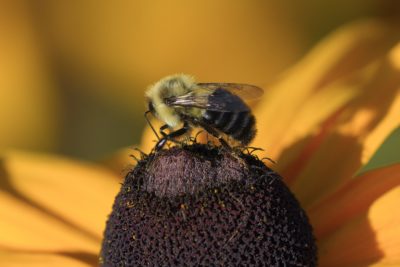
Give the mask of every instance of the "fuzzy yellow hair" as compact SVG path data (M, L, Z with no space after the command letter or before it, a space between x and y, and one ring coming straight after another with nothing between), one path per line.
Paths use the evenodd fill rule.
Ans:
M180 124L181 120L180 116L176 113L175 109L165 104L164 99L171 96L176 96L183 95L189 92L191 87L195 84L195 79L191 76L183 74L177 74L169 76L162 79L151 86L149 88L146 93L147 101L151 101L155 111L155 115L161 120L165 122L169 127L173 128Z

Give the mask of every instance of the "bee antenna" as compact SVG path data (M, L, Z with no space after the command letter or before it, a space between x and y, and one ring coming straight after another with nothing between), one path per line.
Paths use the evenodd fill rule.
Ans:
M144 114L144 116L148 124L149 125L156 136L159 141L160 139L160 138L156 131L155 130L147 116L147 114L151 112L151 110L147 110Z

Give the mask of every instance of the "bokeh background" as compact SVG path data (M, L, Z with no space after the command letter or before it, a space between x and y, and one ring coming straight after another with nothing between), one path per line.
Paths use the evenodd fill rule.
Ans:
M0 0L0 150L17 149L56 153L91 160L102 159L120 148L140 143L144 122L143 113L145 109L143 93L147 86L164 76L178 72L193 74L199 81L240 82L255 84L266 88L326 35L345 23L369 17L395 18L400 16L400 2L396 0L305 0L301 1L285 0L218 0L189 1L185 0L160 1L102 1Z

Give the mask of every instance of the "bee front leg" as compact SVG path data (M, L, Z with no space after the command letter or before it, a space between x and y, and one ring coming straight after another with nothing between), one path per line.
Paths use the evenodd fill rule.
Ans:
M168 134L162 131L169 126L165 125L160 128L160 132L163 136L157 143L155 147L156 152L157 151L161 150L167 141L185 134L186 133L187 133L190 128L189 124L186 122L185 122L182 128Z
M162 136L162 137L157 143L155 147L156 152L157 151L161 150L168 140L168 134L163 131L169 127L166 123L165 125L161 126L159 130L159 131Z
M161 126L159 130L160 134L164 137L168 135L168 134L163 131L169 127L166 123L165 125Z

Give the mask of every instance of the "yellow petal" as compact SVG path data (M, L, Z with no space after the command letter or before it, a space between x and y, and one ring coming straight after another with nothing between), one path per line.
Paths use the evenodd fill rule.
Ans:
M334 193L314 205L308 209L308 214L318 239L323 239L328 235L347 222L365 212L371 205L377 199L393 188L400 185L400 163L370 171L354 178Z
M392 53L390 49L395 43L393 36L400 34L389 25L373 20L345 27L323 42L302 61L269 92L256 111L258 117L259 133L254 145L266 149L266 155L279 162L274 168L278 170L290 185L303 205L310 205L322 197L332 192L352 176L369 158L384 139L400 122L399 112L400 104L399 86L400 82L400 72L391 61Z
M0 244L7 247L33 249L40 247L49 250L54 250L68 248L89 248L93 251L98 251L107 216L111 211L112 204L119 187L119 177L108 170L97 166L55 157L17 152L12 152L2 157L2 194L1 226Z
M97 266L98 261L96 255L77 251L77 252L34 252L25 252L3 251L0 248L0 266L15 267L29 266L30 267L68 267L72 266L76 267L80 267Z
M0 247L16 250L44 250L49 251L72 250L86 250L91 252L95 252L99 250L99 246L100 240L96 237L89 235L77 227L72 226L70 221L41 206L36 205L29 200L22 201L22 197L17 197L2 191L0 193L1 208L0 211Z
M382 144L386 137L388 133L392 130L395 123L400 121L400 119L396 120L396 116L400 111L400 82L396 81L398 82L393 86L395 87L397 86L398 93L396 97L393 102L392 107L388 111L388 113L379 124L369 135L365 140L363 152L361 160L362 164L367 163L380 145ZM400 42L394 48L389 51L388 58L388 63L391 69L395 72L400 73ZM399 122L397 126L400 126Z
M397 186L383 195L375 201L368 211L358 215L331 235L319 241L320 262L320 266L368 266L373 263L378 263L383 266L400 264L400 229L398 225L400 218L400 213L397 212L400 199L400 186Z
M379 249L383 252L384 256L381 262L385 262L389 264L396 263L400 265L400 229L399 225L400 219L400 213L398 212L400 200L400 186L397 186L374 203L369 211L368 216L371 226L375 234Z
M400 264L400 262L399 261L391 263L388 263L384 260L381 261L383 262L380 261L376 263L368 265L370 267L398 267Z
M321 140L314 140L317 144L311 147L311 153L306 164L302 165L299 172L295 174L290 173L290 164L287 173L283 169L282 173L284 177L287 175L292 174L291 179L293 178L292 189L304 205L310 205L315 202L334 191L353 177L356 172L363 166L363 158L370 159L370 155L366 156L366 151L375 153L377 143L381 144L386 137L400 124L400 95L397 87L390 85L394 80L386 79L380 84L373 82L373 86L367 87L364 94L354 101L355 102L344 109L342 115L337 118L337 122L328 133L325 133ZM374 87L386 88L386 94L384 94ZM373 135L375 138L368 138ZM393 78L398 79L394 75Z
M400 127L391 133L391 134L380 147L377 152L370 160L364 169L358 173L356 177L349 179L344 185L328 196L314 204L307 210L316 235L321 244L329 244L329 246L337 246L330 241L340 229L346 229L352 225L357 225L361 227L356 232L363 228L365 238L364 245L369 247L365 249L373 250L369 255L374 255L374 261L380 258L382 249L371 249L376 247L375 245L376 241L373 236L374 229L365 225L368 219L366 215L368 210L388 194L393 188L400 188L400 159L398 156L400 136ZM337 247L327 249L326 253L328 258L332 258L336 253L333 249L340 249ZM355 253L350 257L361 257L359 251L351 251ZM391 243L384 240L378 244L385 246ZM395 199L391 199L392 203L396 203ZM389 208L384 211L390 213ZM339 263L332 259L337 265ZM392 227L392 229L397 229L397 227ZM372 257L368 259L372 262ZM326 264L330 263L327 259ZM387 249L383 249L385 253Z
M266 89L265 96L256 109L255 113L258 120L258 134L253 145L266 149L268 157L281 160L281 153L292 154L284 150L298 146L303 147L310 136L317 133L321 125L331 117L353 98L359 95L360 89L351 85L357 84L357 79L363 79L357 75L348 76L367 66L381 56L386 54L389 48L395 43L392 37L396 32L385 24L378 21L371 20L352 24L339 30L322 42L274 85Z

